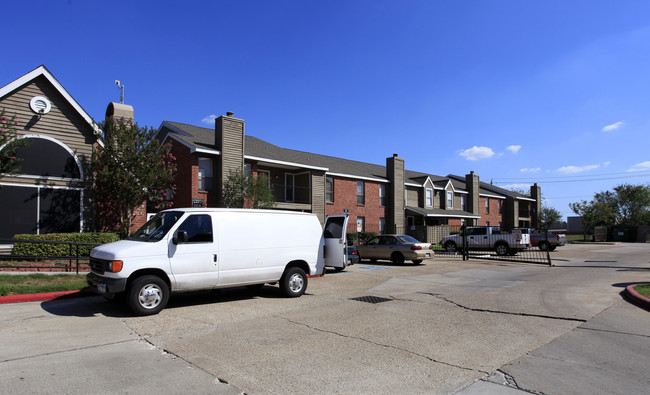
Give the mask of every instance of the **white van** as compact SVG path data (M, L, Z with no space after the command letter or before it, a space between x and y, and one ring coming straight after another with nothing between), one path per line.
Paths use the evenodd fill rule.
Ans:
M156 314L166 306L171 292L221 288L236 286L260 287L267 283L279 283L282 292L289 297L300 297L307 288L308 276L324 273L324 266L341 266L333 260L340 259L345 262L346 256L325 256L328 250L320 223L316 215L289 211L204 208L183 208L163 211L157 214L128 239L96 247L90 253L91 272L87 276L87 282L99 293L111 299L117 296L123 296L131 310L140 315ZM343 239L335 242L345 245L344 232Z

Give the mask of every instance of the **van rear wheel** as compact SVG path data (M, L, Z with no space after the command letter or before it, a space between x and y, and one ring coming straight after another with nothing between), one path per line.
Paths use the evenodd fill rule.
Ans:
M299 267L294 266L287 269L282 277L280 281L280 287L285 296L290 297L298 297L304 294L306 290L308 282L307 276L304 270Z
M166 305L169 299L169 288L166 282L158 276L148 275L135 279L127 291L127 303L130 309L135 313L139 315L153 315L159 313Z

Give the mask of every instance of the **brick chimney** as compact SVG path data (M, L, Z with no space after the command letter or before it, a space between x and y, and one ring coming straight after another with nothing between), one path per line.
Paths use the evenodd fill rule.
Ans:
M479 197L479 193L480 183L479 176L472 171L465 176L466 189L468 193L466 210L471 213L476 215L480 215ZM478 223L476 219L468 220L468 225L477 225Z
M388 198L386 214L386 231L390 233L395 232L405 233L405 203L404 199L405 189L405 163L403 158L399 158L397 153L392 156L386 159L386 177L390 182L388 189Z

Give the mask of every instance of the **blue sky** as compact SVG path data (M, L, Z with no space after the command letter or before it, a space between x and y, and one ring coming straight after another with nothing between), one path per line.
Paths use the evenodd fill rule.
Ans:
M134 106L137 123L157 128L164 119L213 128L212 119L229 111L246 120L246 133L282 147L380 164L395 152L406 160L407 169L439 175L477 173L482 180L502 187L527 189L534 181L541 185L546 204L559 210L564 216L573 215L567 203L591 199L593 194L623 183L647 184L650 180L650 1L326 1L136 1L50 0L9 3L3 7L3 31L10 34L4 43L0 71L0 87L44 64L92 117L101 121L109 101L120 101L116 78L125 86L125 103Z

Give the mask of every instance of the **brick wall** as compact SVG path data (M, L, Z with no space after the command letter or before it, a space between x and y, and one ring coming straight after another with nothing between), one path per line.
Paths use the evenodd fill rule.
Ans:
M493 198L489 198L489 215L486 211L486 201L487 197L480 197L479 201L479 205L480 213L481 217L479 225L484 226L489 222L490 226L498 226L499 223L503 223L505 225L503 218L503 214L499 214L498 207L498 202L500 199ZM505 200L501 200L503 206L502 213L505 209Z
M176 157L177 169L177 174L175 182L176 186L176 192L174 198L173 207L179 208L186 207L192 207L192 199L202 199L204 207L216 207L216 194L214 190L216 179L213 180L213 191L200 191L198 185L199 170L198 163L198 156L191 153L189 148L172 139L172 154ZM213 158L213 178L216 174L214 166L217 159Z
M326 215L338 215L343 214L344 209L349 209L349 222L348 231L356 231L357 217L364 217L365 221L366 231L379 232L379 218L386 218L386 207L380 206L379 199L379 183L364 181L365 187L365 204L361 205L357 205L357 180L353 179L339 178L334 178L334 203L326 203Z

